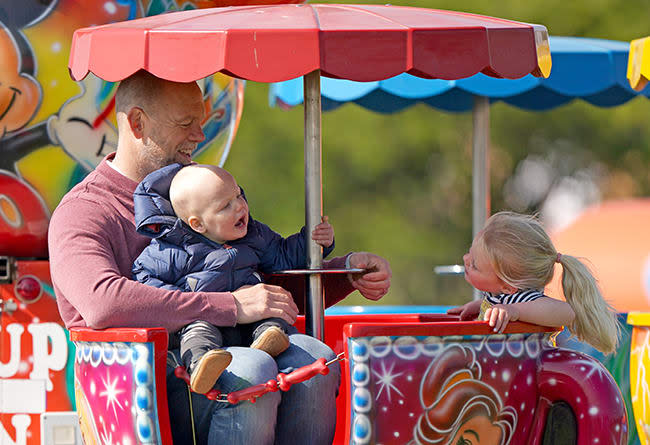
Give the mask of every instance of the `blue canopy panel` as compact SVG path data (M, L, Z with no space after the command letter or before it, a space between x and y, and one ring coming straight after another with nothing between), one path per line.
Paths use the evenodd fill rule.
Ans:
M552 109L578 98L599 107L608 107L620 105L639 95L650 97L650 84L639 93L631 88L626 77L629 43L598 39L571 37L549 37L553 65L550 77L546 79L529 75L520 79L499 79L480 74L468 78L457 80L425 79L406 74L375 82L356 82L322 77L321 82L322 106L325 111L334 109L348 102L354 102L363 107L380 113L393 113L418 103L424 103L434 108L450 112L463 112L471 110L476 95L490 98L491 102L502 101L519 108L536 111ZM302 77L287 81L271 84L270 101L272 105L292 107L303 102Z

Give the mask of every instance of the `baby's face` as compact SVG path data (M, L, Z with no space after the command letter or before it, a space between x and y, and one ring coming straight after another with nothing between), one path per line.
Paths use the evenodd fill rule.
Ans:
M249 210L248 205L242 194L240 189L233 177L229 176L223 182L219 181L210 192L211 197L205 205L203 213L201 217L207 229L204 235L210 239L221 244L242 238L247 234L247 230Z

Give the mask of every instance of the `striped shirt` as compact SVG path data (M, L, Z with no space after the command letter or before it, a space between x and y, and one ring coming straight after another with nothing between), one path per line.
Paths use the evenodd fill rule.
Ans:
M494 294L487 292L482 292L483 298L478 319L483 321L483 317L486 311L491 307L498 304L512 304L517 303L530 302L545 296L541 291L534 289L528 289L509 294Z

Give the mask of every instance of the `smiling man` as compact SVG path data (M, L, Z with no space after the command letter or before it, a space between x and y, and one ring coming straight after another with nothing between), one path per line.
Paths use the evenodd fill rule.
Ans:
M119 147L112 165L127 176L139 182L149 173L172 163L190 164L192 153L205 138L201 125L206 113L200 89L196 83L178 83L161 81L149 74L141 74L125 79L121 84L116 94L116 104L119 139Z
M273 317L294 321L303 303L301 299L294 299L290 291L280 286L264 283L241 287L231 292L185 292L148 286L131 279L131 268L134 261L150 242L150 238L135 231L133 194L139 181L155 170L173 163L190 164L192 152L204 138L200 123L205 118L201 92L196 83L177 83L162 80L142 71L122 81L116 93L118 143L116 153L108 155L88 176L65 196L53 214L48 232L51 274L61 316L67 327L164 327L171 333L196 320L202 320L220 327L231 327ZM167 390L174 443L192 443L192 426L196 426L197 442L211 444L328 444L333 440L336 416L335 401L341 371L336 364L329 374L294 386L286 393L269 393L254 403L222 404L196 394L191 397L195 419L191 421L186 384L173 376L173 368L168 368ZM290 347L274 359L263 351L246 347L228 347L233 360L217 382L219 390L230 392L275 378L278 372L306 365L321 357L334 358L333 350L316 339L298 333L290 335ZM369 253L357 252L324 262L324 267L339 268L345 265L369 270L365 273L352 275L333 274L324 279L325 299L328 306L341 300L356 288L367 298L377 300L386 293L390 285L391 272L387 260ZM299 286L289 290L300 296Z

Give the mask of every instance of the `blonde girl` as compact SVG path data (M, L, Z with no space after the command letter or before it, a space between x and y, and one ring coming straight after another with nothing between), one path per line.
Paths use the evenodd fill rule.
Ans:
M508 322L518 320L548 326L567 326L570 332L580 340L588 343L604 353L614 352L618 343L619 327L615 311L604 299L593 276L584 264L575 257L557 252L545 230L535 217L511 212L500 212L490 217L483 230L478 233L468 253L463 257L465 265L465 278L471 285L483 292L484 298L450 310L449 314L459 314L462 320L474 319L478 314L479 319L488 321L495 332L503 332ZM562 286L567 303L543 295L544 287L552 280L555 263L562 265Z

